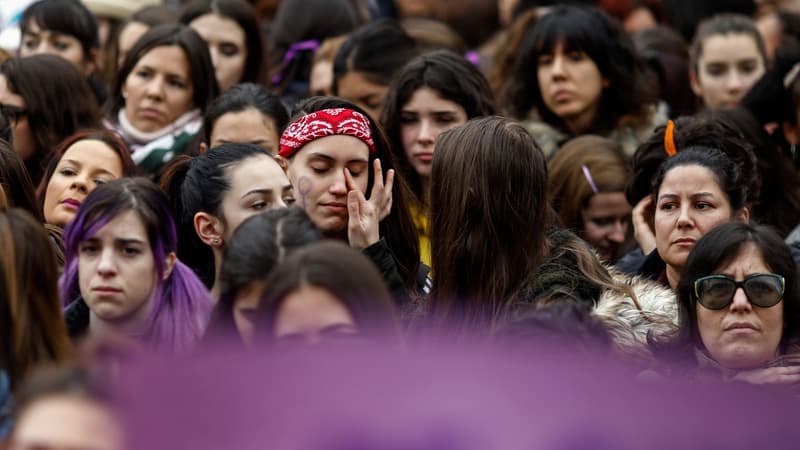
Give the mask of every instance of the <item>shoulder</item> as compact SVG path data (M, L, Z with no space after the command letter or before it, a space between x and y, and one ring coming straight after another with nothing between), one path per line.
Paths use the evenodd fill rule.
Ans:
M542 121L537 118L530 117L520 122L523 126L531 135L539 146L546 158L550 158L570 136L563 132Z
M655 358L652 354L649 343L654 340L660 342L668 341L679 334L679 311L676 297L674 292L658 283L641 277L626 275L610 267L610 274L618 284L629 287L630 294L608 289L603 292L592 313L610 333L616 350L623 355L644 362L653 362Z

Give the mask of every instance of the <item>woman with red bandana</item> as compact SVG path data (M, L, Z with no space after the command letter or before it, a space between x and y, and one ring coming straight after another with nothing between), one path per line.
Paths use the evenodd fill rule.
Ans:
M398 302L404 303L407 293L426 293L428 289L427 268L420 264L419 250L414 227L408 211L408 187L402 179L395 177L394 164L384 134L367 113L351 103L340 99L316 97L298 105L290 124L281 137L279 155L289 161L288 175L294 187L296 200L324 235L346 241L353 247L361 250L377 264Z

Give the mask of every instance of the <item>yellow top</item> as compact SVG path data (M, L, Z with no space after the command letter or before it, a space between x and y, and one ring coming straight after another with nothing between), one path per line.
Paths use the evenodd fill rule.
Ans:
M410 211L413 221L418 233L420 256L421 261L429 267L431 267L431 248L429 234L429 228L428 217L420 209L417 204L413 203L410 206Z

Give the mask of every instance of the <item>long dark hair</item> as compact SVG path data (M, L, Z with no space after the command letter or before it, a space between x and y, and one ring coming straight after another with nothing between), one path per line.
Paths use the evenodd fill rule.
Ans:
M543 99L537 77L540 55L552 52L558 43L563 43L565 51L582 51L592 60L608 84L601 95L596 116L588 131L600 133L614 129L623 115L639 117L645 116L656 99L643 62L637 55L632 41L620 24L598 8L573 5L556 5L548 13L537 19L521 41L513 76L504 100L513 116L520 119L525 118L534 107L543 121L557 128L565 129L562 119L549 110Z
M431 232L432 264L436 271L433 281L432 313L441 324L453 321L464 326L492 324L501 315L508 301L539 264L546 252L545 229L548 221L547 184L547 169L545 157L530 134L517 122L499 117L477 118L441 134L437 142L433 161L431 193Z
M242 78L236 82L250 82L259 83L264 81L266 65L266 45L262 30L254 9L246 0L195 0L185 6L178 21L185 25L189 25L192 21L206 14L216 14L234 21L244 31L247 56Z
M38 184L57 144L70 135L81 129L100 127L99 114L95 98L86 78L73 66L63 58L53 55L43 54L20 58L12 58L5 61L0 67L0 74L6 77L10 90L23 98L27 117L36 147L35 154L29 159L25 163L34 184Z
M193 91L193 106L204 112L210 103L219 93L219 88L207 45L200 35L188 26L167 24L156 26L147 31L137 42L126 56L113 83L111 94L105 107L105 115L116 122L116 113L126 104L122 94L122 88L133 69L140 59L153 48L164 46L176 46L181 48L184 53L189 64L189 69Z
M420 261L419 244L416 229L413 224L409 210L409 202L413 195L402 176L395 176L391 213L380 223L380 235L384 237L395 255L399 264L398 271L408 290L413 293L416 289L416 277ZM316 111L335 108L344 108L356 111L365 116L370 122L371 133L376 147L376 152L370 155L368 174L367 193L371 191L374 181L373 160L380 159L384 174L391 169L396 169L396 164L383 130L367 112L347 100L333 97L312 97L297 105L292 115L293 120Z
M785 350L786 345L798 338L800 327L800 287L798 283L797 267L790 250L779 235L771 227L760 225L753 225L737 222L731 222L719 226L710 231L697 242L691 252L684 267L677 289L681 317L679 322L683 324L679 341L698 347L703 348L698 329L696 310L697 300L694 295L694 281L701 277L714 274L716 270L732 261L746 244L751 244L757 247L765 264L771 271L784 277L785 281L783 324L783 334L781 340L781 350Z
M287 257L290 252L323 238L304 210L298 207L289 207L270 211L250 217L240 224L227 244L220 272L220 296L207 332L209 337L236 335L233 313L237 294L244 286L254 281L264 281L274 268Z
M389 88L381 120L387 134L398 168L411 187L420 203L424 203L425 199L419 175L411 166L402 143L401 134L401 111L418 89L427 87L437 92L443 99L454 102L463 108L468 119L495 114L496 110L494 99L488 82L478 69L461 56L447 50L437 50L419 56L411 61L396 75Z
M328 291L344 305L355 321L359 334L371 340L380 342L399 343L400 339L399 323L396 309L383 278L375 265L360 252L338 241L325 240L320 242L311 243L288 256L272 273L267 280L260 302L257 321L258 332L268 340L273 340L275 323L279 310L287 296L304 286L317 287Z

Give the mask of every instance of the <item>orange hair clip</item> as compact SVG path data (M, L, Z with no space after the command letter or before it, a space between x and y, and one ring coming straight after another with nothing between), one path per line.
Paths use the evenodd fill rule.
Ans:
M670 157L674 156L677 152L674 140L674 133L675 125L672 120L668 120L666 126L664 138L664 145L666 154Z

